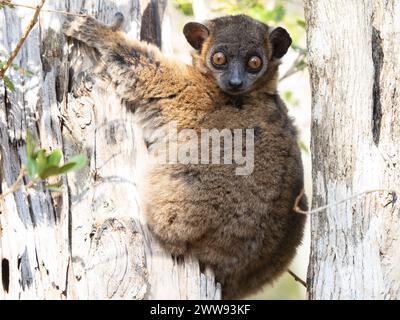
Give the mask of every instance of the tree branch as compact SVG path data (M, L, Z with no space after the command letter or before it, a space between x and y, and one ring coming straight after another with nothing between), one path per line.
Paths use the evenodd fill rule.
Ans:
M21 184L26 174L26 170L24 166L22 166L20 170L19 174L16 180L12 186L7 190L4 193L0 194L0 202L4 200L7 195L15 192L20 189Z
M30 22L26 28L24 33L20 40L18 42L15 49L14 49L3 68L0 69L0 79L3 79L6 71L11 65L31 31L35 25L37 21L40 12L45 2L45 0L41 0L39 4L35 7L35 12ZM4 4L12 4L9 2L4 2ZM0 2L3 3L3 1Z
M41 12L45 12L58 13L65 15L78 16L83 16L81 17L88 16L96 16L93 14L86 14L74 13L65 11L61 11L52 9L42 9ZM6 4L9 4L15 7L19 7L31 9L36 10L37 7L32 6L23 4L9 2ZM4 0L2 1L0 0L0 4L6 0Z
M340 201L329 204L307 211L302 210L299 206L299 203L301 199L304 194L304 188L296 198L295 203L293 209L295 212L303 214L312 214L320 212L325 210L331 207L337 206L350 200L362 196L364 196L371 193L382 192L386 192L396 194L400 192L396 190L384 189L377 189L369 190L357 193Z
M6 196L8 195L16 192L23 187L23 192L27 192L30 189L36 186L39 180L35 179L30 181L25 185L23 183L23 178L27 176L27 172L26 168L23 164L16 180L10 188L0 195L0 203L5 200Z
M294 279L296 281L300 283L306 288L307 288L307 285L305 281L303 280L292 271L289 268L287 271Z
M298 68L298 64L301 60L301 59L305 54L305 52L303 51L301 51L293 62L291 66L286 72L279 80L280 81L281 81L300 71Z

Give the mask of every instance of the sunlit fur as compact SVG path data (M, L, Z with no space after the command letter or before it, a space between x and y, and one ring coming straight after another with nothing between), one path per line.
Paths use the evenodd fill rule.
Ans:
M202 45L201 51L194 54L194 65L190 66L165 58L156 47L136 40L127 40L124 34L89 17L78 17L63 26L65 34L79 40L96 49L102 57L103 72L113 87L112 91L134 111L144 139L148 146L148 158L156 152L163 137L158 133L172 121L176 122L179 129L190 128L200 133L200 129L255 128L255 160L253 173L248 176L236 176L234 165L150 165L150 161L142 164L141 178L138 184L142 208L149 227L159 240L175 255L195 254L202 263L209 265L214 271L216 278L222 285L224 298L239 298L256 291L285 272L302 238L305 216L293 211L294 200L303 188L303 172L296 131L287 113L287 109L277 92L277 74L279 59L274 58L274 49L270 42L270 28L244 16L237 16L213 20L209 24L210 35ZM229 94L224 89L223 75L216 73L209 65L210 49L220 45L220 40L227 44L229 52L238 52L242 56L240 44L261 52L264 58L264 70L254 77L247 77L246 91L240 94ZM280 38L275 36L275 46L279 45ZM306 201L303 197L302 208L306 210Z

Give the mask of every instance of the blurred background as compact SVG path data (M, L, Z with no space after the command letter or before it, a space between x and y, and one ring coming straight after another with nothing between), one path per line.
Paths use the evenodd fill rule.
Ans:
M299 145L302 151L306 185L306 191L310 204L311 200L311 163L309 147L310 135L310 98L309 77L306 66L306 56L305 51L306 41L304 17L302 0L171 0L168 4L167 12L162 29L167 35L163 38L173 40L163 43L163 48L166 53L174 56L187 63L191 63L190 53L192 49L182 34L183 25L190 21L202 21L223 15L246 14L273 27L282 26L291 34L293 43L288 53L283 57L280 69L280 82L278 88L281 95L288 107L290 115L292 116L299 131ZM290 275L285 273L272 285L267 286L259 294L247 297L251 299L306 299L306 289ZM306 279L309 251L310 235L308 221L302 246L298 249L298 253L290 268L294 272L305 281Z

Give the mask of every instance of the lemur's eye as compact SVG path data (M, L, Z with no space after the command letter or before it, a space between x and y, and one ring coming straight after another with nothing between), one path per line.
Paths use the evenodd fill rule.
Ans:
M225 64L226 62L226 58L223 52L217 52L213 54L212 59L212 63L217 66L220 66Z
M248 61L248 67L252 70L254 71L259 69L262 65L262 61L260 57L256 56L252 56Z

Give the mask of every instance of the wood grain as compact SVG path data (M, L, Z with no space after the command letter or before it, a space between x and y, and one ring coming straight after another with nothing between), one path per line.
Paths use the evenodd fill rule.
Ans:
M308 59L311 76L312 96L312 139L311 143L313 168L313 208L339 201L364 190L379 189L398 189L400 184L400 93L398 89L400 82L400 1L394 0L382 1L378 0L358 1L327 1L305 0L305 19L307 27ZM400 299L400 205L397 194L384 192L370 194L328 209L324 212L312 215L311 222L312 236L310 262L308 274L308 293L310 299Z
M141 162L145 157L145 150L140 139L140 128L135 124L133 115L110 92L104 82L92 72L96 62L96 55L83 45L65 39L60 30L65 16L57 13L41 12L39 23L32 31L14 62L35 73L31 78L21 77L14 72L9 75L16 86L16 92L0 89L0 168L1 190L6 190L15 180L22 164L26 161L25 132L28 127L44 148L50 149L61 147L66 158L78 153L85 153L89 159L89 167L63 178L65 190L58 194L47 191L41 186L26 196L21 192L8 196L0 206L0 250L2 282L0 286L0 299L220 299L220 288L209 269L202 273L196 259L190 257L177 261L161 247L148 230L138 205L135 181ZM83 10L106 23L111 23L115 12L121 11L126 19L123 28L130 36L139 37L142 5L139 1L71 0L67 1L49 1L44 8L78 13ZM32 14L31 9L18 8L0 10L0 45L10 52L21 35L24 27ZM28 1L19 0L21 4L32 4Z

